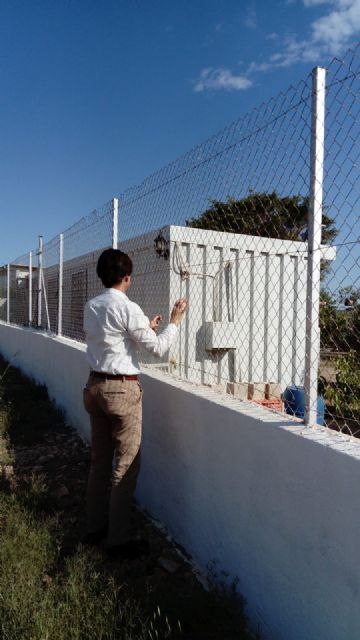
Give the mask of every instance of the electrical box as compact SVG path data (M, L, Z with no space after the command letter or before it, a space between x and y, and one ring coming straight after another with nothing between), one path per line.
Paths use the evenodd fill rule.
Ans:
M236 340L235 323L231 321L209 321L205 323L205 347L208 351L219 350L236 349L237 347Z

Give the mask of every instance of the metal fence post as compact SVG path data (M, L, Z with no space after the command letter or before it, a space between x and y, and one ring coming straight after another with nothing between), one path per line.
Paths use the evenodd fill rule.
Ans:
M11 269L9 262L7 265L7 323L10 323L10 267Z
M118 247L118 199L113 197L112 202L112 248L117 249Z
M30 326L32 323L32 251L30 251L29 254L29 274L28 278L29 284L29 299L28 304L29 304L28 308L28 312L29 324Z
M319 311L320 293L320 276L322 221L323 195L324 148L325 110L325 87L326 69L317 66L313 71L312 86L312 114L311 145L311 181L308 226L308 254L307 277L306 322L305 361L305 376L304 380L305 392L305 424L309 425L317 423L317 394L320 345Z
M58 293L58 326L57 335L60 336L62 335L62 326L63 294L63 259L64 251L63 253L64 245L64 235L62 232L59 236L59 270Z
M41 328L42 320L42 288L43 284L42 269L43 255L42 257L43 245L43 237L40 235L38 239L38 311L37 326Z

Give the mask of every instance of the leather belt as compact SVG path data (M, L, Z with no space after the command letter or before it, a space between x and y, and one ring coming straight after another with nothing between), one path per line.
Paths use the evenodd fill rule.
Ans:
M115 374L111 374L104 372L91 371L90 374L93 377L97 377L105 379L116 380L122 380L120 381L128 380L132 380L137 381L138 379L138 375Z

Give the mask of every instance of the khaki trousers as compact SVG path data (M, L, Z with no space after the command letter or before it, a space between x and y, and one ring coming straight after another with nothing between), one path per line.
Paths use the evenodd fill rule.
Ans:
M87 517L87 526L88 532L98 531L109 521L108 545L112 546L124 543L130 538L130 526L131 506L140 466L140 455L142 408L142 388L136 380L116 380L99 378L91 375L84 390L84 406L90 416L91 426L91 464L86 495ZM108 501L108 494L111 479L110 505ZM115 453L114 469L112 462Z

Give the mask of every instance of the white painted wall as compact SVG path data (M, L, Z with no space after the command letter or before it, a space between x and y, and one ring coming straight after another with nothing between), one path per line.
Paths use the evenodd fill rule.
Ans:
M186 320L180 327L179 339L174 345L171 352L172 358L178 362L181 376L195 382L215 385L222 384L226 389L226 383L278 383L283 391L290 384L302 384L302 376L305 365L305 345L307 244L302 242L177 226L172 226L164 228L164 234L168 234L171 246L170 301L184 295L190 300ZM222 346L233 346L231 351L220 350L212 352L205 348L208 344L208 321L215 321L218 334L224 338ZM192 275L184 281L178 273L175 245L182 257L181 262L187 263ZM323 247L322 256L328 260L335 260L336 250L329 247ZM226 263L230 264L230 269L223 269Z
M30 328L25 328L0 322L0 353L15 366L17 366L36 381L47 386L50 397L64 410L69 421L79 432L85 438L89 439L88 417L82 405L82 391L87 379L89 369L85 357L85 345L65 338L58 338Z
M169 377L157 372L146 371L142 376L144 391L144 430L142 468L138 488L139 502L165 524L174 536L204 569L209 562L215 561L219 570L239 579L239 589L247 599L247 611L255 625L259 621L265 638L276 640L357 640L360 636L360 550L359 539L360 521L357 492L360 482L360 442L324 429L311 429L260 408ZM88 434L87 417L81 406L81 390L87 374L83 345L0 323L0 351L8 360L17 352L13 362L36 379L47 384L51 396L66 409L69 421L84 435Z

